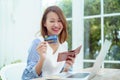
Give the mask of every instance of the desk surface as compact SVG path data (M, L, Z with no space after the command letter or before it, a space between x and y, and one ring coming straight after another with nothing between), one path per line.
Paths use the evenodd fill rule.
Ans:
M120 69L113 69L103 68L105 69L101 69L92 80L120 80ZM91 71L93 69L87 68L89 69L85 69L82 71Z
M101 69L92 80L120 80L120 69L110 69L104 68L106 69ZM93 70L90 68L85 68L87 69L83 69L79 72L87 72ZM38 78L36 79L32 79L35 80L45 80L45 78Z

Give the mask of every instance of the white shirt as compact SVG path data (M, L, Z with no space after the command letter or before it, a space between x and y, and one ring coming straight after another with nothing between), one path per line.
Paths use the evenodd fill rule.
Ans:
M65 62L66 61L58 62L57 63L58 54L61 52L69 50L68 49L67 42L62 43L64 44L59 44L59 46L55 53L53 55L53 51L51 47L47 44L47 49L46 58L43 65L42 70L42 76L54 75L60 73L60 72L64 66Z

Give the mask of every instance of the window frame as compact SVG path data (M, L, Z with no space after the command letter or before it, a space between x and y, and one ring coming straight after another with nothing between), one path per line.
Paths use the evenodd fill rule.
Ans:
M120 13L114 13L108 14L104 14L104 5L103 7L104 3L104 0L100 0L101 9L101 13L99 15L85 16L84 15L84 0L75 0L75 1L73 0L73 4L72 8L73 6L72 12L73 10L72 15L73 13L72 17L73 15L72 20L73 20L72 23L73 21L72 25L73 23L72 27L73 25L72 29L73 31L72 36L73 36L72 40L73 40L72 42L73 46L72 44L73 48L74 48L80 44L82 44L83 46L82 45L82 49L81 51L79 56L78 54L78 58L76 60L76 64L74 66L74 70L76 71L81 69L79 68L84 68L84 62L88 62L92 63L90 62L94 63L95 61L96 60L88 59L84 59L84 22L85 19L100 18L101 20L101 39L102 43L101 46L103 46L104 38L104 18L107 17L116 16L120 16ZM104 63L120 63L120 61L115 61L105 60L102 66L103 69L104 67ZM77 35L78 33L80 37L78 39L78 35ZM77 10L76 8L77 6ZM79 66L81 67L78 67Z

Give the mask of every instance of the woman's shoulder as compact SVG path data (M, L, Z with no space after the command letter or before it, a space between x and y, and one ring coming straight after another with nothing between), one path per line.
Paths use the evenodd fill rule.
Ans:
M65 42L60 45L65 49L68 49L68 42L66 40Z
M68 43L65 41L64 43L60 44L60 49L63 53L63 51L67 51L68 49Z
M38 37L34 37L34 39L33 39L31 44L29 50L36 48L39 43L42 42L42 38Z
M60 45L62 45L67 46L68 44L68 42L66 40L65 42Z

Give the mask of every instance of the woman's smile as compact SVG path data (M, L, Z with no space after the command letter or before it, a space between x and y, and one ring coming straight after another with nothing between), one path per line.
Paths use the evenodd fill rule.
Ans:
M59 33L60 29L61 28L52 28L52 31L56 33Z

